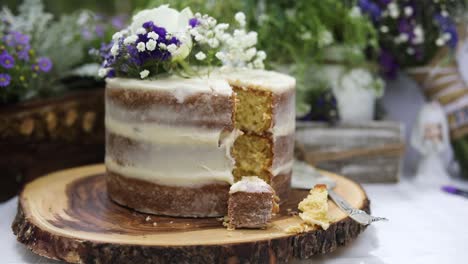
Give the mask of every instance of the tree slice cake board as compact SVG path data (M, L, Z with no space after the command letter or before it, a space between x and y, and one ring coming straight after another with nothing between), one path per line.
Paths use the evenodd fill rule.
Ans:
M291 234L284 232L288 226L301 223L299 217L291 214L289 210L296 211L298 202L307 196L308 190L293 189L287 202L282 204L280 213L274 217L270 226L264 230L251 230L241 229L230 231L223 227L221 218L173 218L139 213L114 203L106 196L105 165L93 165L56 172L37 179L26 185L19 197L18 213L12 227L17 239L35 253L48 258L57 259L72 263L283 263L296 258L309 258L314 255L328 253L350 242L358 236L365 228L352 220L339 210L333 202L329 201L329 214L333 222L327 230L317 229L301 234ZM369 212L369 200L360 185L344 177L330 173L322 172L334 179L337 184L335 191L355 207Z

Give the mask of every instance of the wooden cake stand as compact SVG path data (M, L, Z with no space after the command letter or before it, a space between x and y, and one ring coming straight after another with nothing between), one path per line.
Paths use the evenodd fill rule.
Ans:
M293 189L289 200L282 207L281 213L274 218L269 228L265 230L241 230L229 231L222 226L222 219L212 218L172 218L139 213L113 203L107 196L103 164L66 170L47 175L26 185L19 198L18 212L12 227L17 239L35 253L45 257L75 263L241 263L282 263L294 258L308 258L314 255L328 253L356 238L365 228L349 218L330 201L329 215L335 220L326 231L318 228L303 234L289 234L284 231L287 227L301 222L299 218L290 213L297 210L297 205L307 194L306 190ZM336 191L355 207L369 212L369 201L360 185L346 178L330 173L325 173L337 182Z

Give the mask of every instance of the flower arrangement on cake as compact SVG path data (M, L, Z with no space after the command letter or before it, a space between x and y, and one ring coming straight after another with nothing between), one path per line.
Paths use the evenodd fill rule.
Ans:
M107 184L110 197L116 202L139 211L162 215L190 217L210 217L227 215L230 190L239 198L239 193L230 186L252 186L243 191L256 193L261 200L244 209L243 215L256 216L256 221L246 224L236 216L231 215L234 227L264 228L271 217L277 195L284 203L289 189L293 160L295 121L295 79L285 74L263 70L266 53L257 48L258 33L246 29L246 16L243 12L234 13L234 24L221 23L207 14L193 13L190 8L175 9L165 5L136 12L128 27L114 34L111 42L101 49L103 63L99 72L100 76L106 77L106 152ZM233 207L246 206L238 203L237 198L232 198ZM254 176L251 181L245 180L246 176Z
M117 76L136 77L143 79L153 77L163 73L171 73L187 77L197 75L203 67L225 66L255 68L264 69L263 61L266 57L266 52L256 49L257 39L257 33L245 31L246 19L244 13L237 13L235 17L238 27L233 29L229 33L230 25L225 23L219 23L212 17L198 13L193 14L188 7L179 12L165 5L155 9L143 11L135 16L130 27L114 34L111 43L100 50L104 61L99 73L100 77L113 77Z

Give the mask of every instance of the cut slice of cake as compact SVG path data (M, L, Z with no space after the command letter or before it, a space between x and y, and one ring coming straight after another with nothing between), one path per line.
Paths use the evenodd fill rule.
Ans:
M329 228L330 224L330 220L328 216L328 191L326 185L322 184L317 184L310 191L309 195L299 203L298 208L303 213L299 213L299 217L302 219L303 223L297 225L289 226L286 230L286 232L291 233L299 233L306 232L312 229L315 224L321 227L325 230Z
M229 229L242 228L266 228L269 221L271 220L272 214L278 212L278 206L276 202L275 193L272 187L263 180L255 176L248 176L243 178L231 186L229 194L228 209L228 214L227 225Z

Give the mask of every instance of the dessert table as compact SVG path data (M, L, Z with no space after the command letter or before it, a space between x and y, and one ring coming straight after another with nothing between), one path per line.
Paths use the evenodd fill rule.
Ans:
M325 263L329 264L376 263L465 263L468 258L468 251L466 247L468 240L468 199L458 196L445 193L440 190L441 184L451 184L461 188L468 189L468 182L455 179L442 179L426 178L422 175L416 179L413 173L417 158L413 150L409 147L405 159L404 172L400 182L396 184L362 184L371 202L371 209L373 214L389 218L390 222L379 222L370 226L354 241L348 246L340 248L331 254L315 257L311 260L296 261L300 263ZM9 201L0 204L0 243L1 263L61 263L37 256L32 253L21 244L16 242L16 238L11 231L11 223L16 214L17 198L13 198ZM413 84L403 75L397 81L390 83L383 101L387 109L389 118L407 123L407 135L422 102L422 98Z

